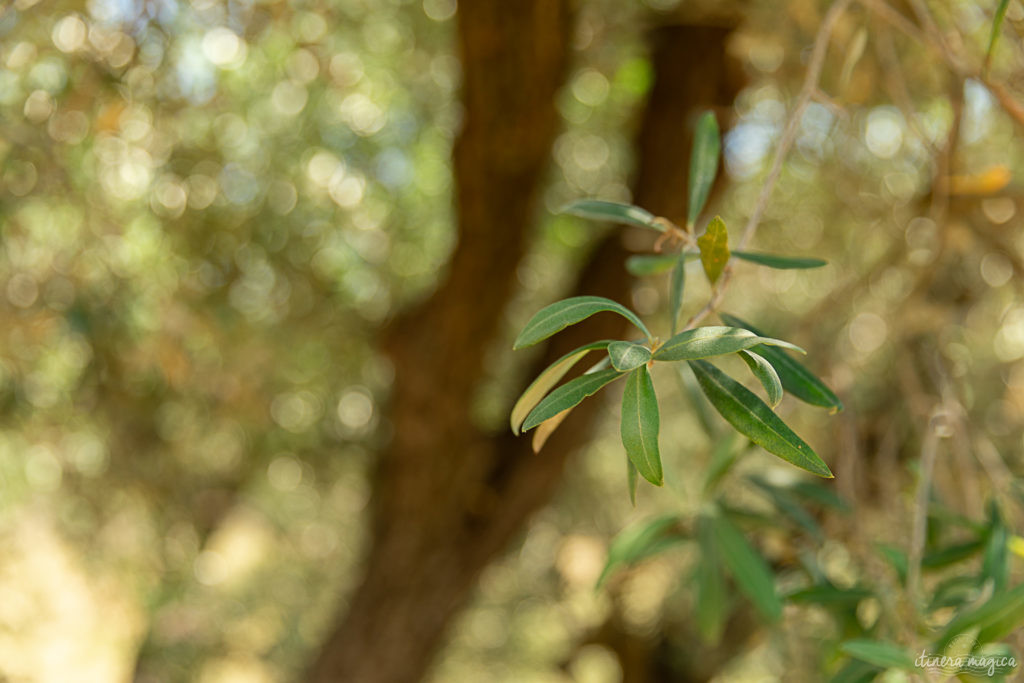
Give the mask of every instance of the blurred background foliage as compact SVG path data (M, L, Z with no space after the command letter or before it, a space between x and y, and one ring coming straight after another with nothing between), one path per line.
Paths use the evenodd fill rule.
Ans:
M292 681L306 665L354 580L366 537L369 465L393 428L384 411L393 372L374 348L379 325L430 293L455 242L450 155L461 117L454 0L15 0L0 12L0 545L0 679L15 681L120 681L144 670L149 681ZM759 235L760 249L829 258L828 268L801 273L742 267L725 307L810 349L809 363L836 387L848 409L835 418L784 402L779 409L833 466L836 488L857 513L825 515L820 544L776 528L758 532L760 549L782 572L793 556L810 552L837 585L892 578L869 550L874 540L906 546L918 450L937 401L951 417L936 470L936 497L976 518L990 497L1004 501L1011 528L1018 528L1024 392L1024 344L1019 131L981 84L952 82L938 59L857 5L839 22L821 89L830 95L810 106ZM628 504L615 412L609 408L595 440L578 454L556 499L486 571L431 675L435 681L616 681L622 672L614 649L593 635L614 614L636 638L672 640L673 625L692 612L687 552L669 554L619 577L606 592L593 591L611 537L630 521L693 505L712 446L682 399L677 412L663 413L667 490L644 489L637 509ZM673 0L581 0L576 6L569 72L556 104L562 120L529 252L518 268L519 290L507 313L506 338L494 342L474 411L480 427L501 430L528 361L508 351L512 334L533 311L561 294L604 228L553 211L582 195L628 201L636 120L652 81L646 32L678 11ZM826 5L815 0L694 8L743 16L728 49L743 65L747 85L724 120L726 185L711 209L739 228L753 206ZM797 680L793 671L814 670L813 644L834 636L814 608L788 608L782 628L763 633L718 672L719 680ZM984 55L995 1L934 3L936 15L969 55ZM1018 87L1024 70L1021 4L1012 2L992 73ZM963 106L947 214L930 213L935 157ZM629 304L660 319L662 283L638 282ZM795 475L761 454L740 466L782 483ZM708 294L694 270L689 295L695 306ZM881 606L866 600L856 617L872 624ZM731 491L744 503L757 496L740 482Z

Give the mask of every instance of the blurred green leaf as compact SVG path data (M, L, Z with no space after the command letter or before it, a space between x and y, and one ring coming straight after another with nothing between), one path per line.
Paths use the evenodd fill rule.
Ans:
M870 664L860 660L854 659L847 663L836 675L829 679L829 683L868 683L876 678L880 671L879 667Z
M558 387L542 400L528 415L522 427L522 431L528 431L548 419L564 411L577 405L585 398L595 393L609 383L626 375L614 369L606 369L582 375Z
M627 483L631 505L636 506L636 496L638 484L638 473L636 468L628 457L626 458L627 470Z
M1009 531L1004 522L996 504L991 502L989 515L991 523L983 554L982 577L991 579L993 583L993 589L997 594L1005 589L1009 579Z
M829 583L824 583L796 591L786 596L787 601L797 604L816 604L824 606L840 605L854 608L860 601L874 596L873 592L867 588L859 587L844 589L839 588Z
M1024 584L1020 584L1007 592L996 594L981 606L971 611L957 615L947 627L936 643L936 650L943 652L953 639L960 634L977 629L977 634L973 637L980 644L1000 639L1024 623Z
M682 304L685 285L685 274L686 256L683 254L679 254L673 267L670 281L669 302L669 308L671 323L671 334L675 335L677 331L680 311Z
M745 329L736 327L716 326L706 326L684 331L673 336L654 351L653 358L659 361L670 361L691 360L731 354L743 350L765 345L776 345L799 350L799 348L785 341L759 336Z
M624 306L607 298L595 296L579 296L556 302L544 308L532 317L514 342L513 349L519 349L533 345L571 325L575 324L599 312L613 312L629 320L649 338L651 334L645 325L634 313Z
M710 462L705 472L703 491L706 495L711 492L728 472L738 459L739 455L735 447L736 432L730 431L715 439Z
M747 596L765 619L773 622L779 620L782 614L782 604L774 587L774 576L766 562L748 542L739 528L723 515L715 515L709 518L714 539L721 561L728 569L740 590Z
M616 570L655 555L688 539L681 526L678 515L667 515L648 521L638 523L620 532L611 542L606 562L594 588L600 588L610 575Z
M689 173L688 216L688 225L693 226L705 205L717 173L721 145L719 128L714 113L708 110L698 119L691 154Z
M762 401L746 388L706 361L696 360L689 362L703 391L717 411L737 430L768 451L800 468L820 476L831 478L833 476L825 462Z
M783 515L791 520L810 534L819 541L824 541L824 535L819 524L792 496L787 489L773 485L758 476L750 476L749 480L769 497L775 508Z
M808 369L783 351L768 347L755 347L751 349L766 358L776 370L786 392L807 403L840 411L843 407L842 403L828 387ZM744 328L760 336L766 336L752 325L732 315L721 313L719 317L728 325Z
M839 648L845 653L856 659L887 669L892 668L910 670L914 668L914 657L907 649L892 643L863 639L845 641Z
M776 269L810 269L822 267L827 265L827 261L818 258L800 257L788 257L765 253L734 250L731 255L743 260Z
M657 221L654 215L642 208L627 204L601 200L586 199L573 202L563 207L559 212L597 221L607 221L649 228L663 233L666 228Z
M629 375L623 395L621 411L621 439L628 456L640 475L653 484L659 486L663 485L663 475L658 443L660 421L657 400L649 373L645 365L641 365Z
M627 271L631 274L637 277L641 277L660 274L666 272L673 267L678 260L679 256L675 254L643 254L631 256L626 260L625 266Z
M832 490L826 486L818 482L806 481L801 481L793 483L789 488L794 494L808 501L833 508L841 512L850 512L852 509L850 505Z
M622 372L630 371L650 361L652 356L650 350L645 346L633 342L617 341L608 344L608 353L612 367Z
M717 281L730 257L727 228L724 221L717 215L709 224L706 230L697 240L702 264L709 281L713 284Z
M707 436L715 439L721 430L715 422L707 400L700 389L695 377L682 363L675 366L680 391L687 399L699 424Z
M519 429L526 417L540 401L543 397L574 365L592 350L607 348L612 341L604 340L582 346L566 354L547 367L527 388L519 398L511 411L510 420L513 433L519 435Z
M783 389L778 374L770 363L760 355L746 350L741 350L739 354L762 385L767 393L769 405L774 409L783 398Z
M1008 9L1010 0L1000 0L994 16L987 48L985 61L986 67L990 62L1000 35L1003 22Z
M720 641L728 614L728 596L723 574L724 570L718 563L719 551L716 546L713 527L708 517L702 515L697 520L696 529L700 552L695 571L696 605L696 617L698 632L706 643L713 645Z

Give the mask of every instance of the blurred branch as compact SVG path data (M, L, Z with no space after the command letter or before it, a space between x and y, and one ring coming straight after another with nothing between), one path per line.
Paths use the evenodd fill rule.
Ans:
M839 19L853 0L836 0L825 15L817 34L808 65L805 79L781 138L770 170L736 248L745 249L753 239L781 173L785 159L796 139L804 112L820 91L818 87L829 43L834 29ZM733 262L729 261L714 288L707 304L690 319L684 329L692 329L717 308L723 298L733 273Z
M926 26L923 32L903 15L882 0L860 0L864 4L883 19L912 39L935 49L952 72L961 79L971 79L983 84L995 98L1006 113L1019 125L1024 127L1024 107L1007 89L1003 84L992 79L982 66L971 65L948 44L937 27L926 6L919 0L913 0L912 4L919 19Z

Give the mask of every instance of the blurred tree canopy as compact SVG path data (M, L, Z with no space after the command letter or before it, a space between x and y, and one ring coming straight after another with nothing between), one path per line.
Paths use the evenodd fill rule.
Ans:
M0 531L0 679L14 681L545 681L868 680L903 661L862 641L888 641L919 655L931 636L1005 590L1015 626L1024 612L1011 591L1020 579L1024 415L1024 321L1020 175L1024 167L1024 6L1015 0L704 1L640 0L12 0L0 12ZM819 499L786 506L807 481L765 455L704 428L685 385L659 398L678 405L662 417L666 488L642 490L635 509L626 492L615 402L582 404L538 453L506 428L510 405L539 369L586 340L621 337L621 322L600 315L533 352L512 353L514 333L543 305L572 294L605 295L663 323L667 318L662 280L629 276L625 259L653 248L653 238L557 213L581 196L629 202L684 224L690 144L699 113L712 109L723 128L723 162L708 211L739 227L753 212L789 120L795 134L754 244L765 251L828 258L828 267L804 272L738 266L723 307L801 345L847 407L836 417L785 401L778 408L837 474ZM700 550L686 544L618 573L595 592L612 538L632 522L668 514L699 515L708 466L736 456L723 490L786 601L780 622L766 625L744 601L731 598L719 638L708 640L698 626ZM811 45L827 45L821 77L807 90ZM979 631L1024 655L1020 633ZM712 295L695 271L686 285L697 303ZM831 608L807 591L837 589Z

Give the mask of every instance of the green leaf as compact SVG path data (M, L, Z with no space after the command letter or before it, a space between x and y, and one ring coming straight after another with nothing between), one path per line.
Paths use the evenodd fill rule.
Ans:
M627 271L631 274L637 277L641 277L660 274L666 272L675 265L678 258L676 254L644 254L631 256L626 260L625 266Z
M612 341L604 340L582 346L566 354L547 367L527 388L519 398L513 408L510 416L511 428L514 434L518 435L520 427L528 414L540 401L547 392L580 360L592 350L607 348Z
M700 516L697 521L697 535L700 551L695 577L696 595L696 619L699 634L706 643L713 645L720 641L728 614L728 596L723 578L723 569L718 564L719 551L715 544L714 531L707 516Z
M743 260L776 269L811 269L826 266L828 262L822 259L805 257L787 257L759 252L741 251L731 251L733 256Z
M735 448L736 433L730 431L715 439L710 461L706 470L702 489L705 495L709 494L725 476L739 458L739 454Z
M732 522L721 514L710 517L712 531L721 561L728 569L738 587L751 601L760 613L769 621L776 621L781 618L782 604L774 585L774 577L769 567L762 557L748 542L741 531Z
M990 504L990 515L991 525L985 547L982 570L983 577L992 579L994 591L998 593L1005 589L1009 575L1009 553L1008 549L1009 531L1002 519L997 506L994 502Z
M532 317L515 341L513 348L519 349L533 345L571 325L575 324L599 312L614 312L624 317L636 326L650 339L651 334L644 324L634 313L624 306L607 298L595 296L579 296L556 302L544 308Z
M798 467L820 476L831 478L833 476L825 462L762 401L746 388L706 361L696 360L689 362L705 395L720 414L738 431L766 450Z
M669 361L692 360L735 353L739 351L765 345L785 346L803 352L799 348L787 342L757 335L748 330L737 327L715 326L706 326L684 331L670 338L653 353L654 360Z
M843 409L843 404L835 394L817 377L807 368L783 351L768 347L755 347L751 349L761 355L772 364L779 376L785 391L806 403L832 409L834 413ZM732 315L721 313L719 317L728 325L744 328L760 336L766 336L752 325Z
M714 285L729 259L730 253L728 242L728 235L725 222L717 215L709 224L705 232L696 240L699 248L701 261L709 281Z
M657 554L686 540L687 536L680 527L678 515L668 515L649 521L639 523L620 532L613 540L609 548L608 558L595 587L600 588L608 577L618 568L630 565Z
M761 477L750 476L749 480L770 498L775 508L781 513L820 541L824 541L824 535L818 523L793 497L787 489L770 484Z
M958 615L948 626L936 645L937 650L942 651L961 633L978 629L975 640L980 644L1000 639L1018 627L1024 620L1024 584L1020 584L1009 591L996 594L980 607L972 611Z
M691 154L689 175L688 214L688 225L692 226L703 210L717 173L721 146L719 128L714 113L708 110L698 120Z
M681 253L678 256L672 271L670 282L669 300L669 304L671 323L671 334L675 335L677 331L679 316L681 308L685 286L685 275L686 255Z
M633 464L627 457L626 461L627 467L627 483L631 505L636 506L636 495L638 483L638 473L635 466Z
M854 659L850 661L834 676L829 681L829 683L869 683L875 680L879 673L879 668L862 661Z
M807 501L834 508L840 512L847 513L852 510L851 506L828 487L817 482L807 481L800 481L791 485L790 489L794 494Z
M622 372L627 372L647 363L652 357L650 350L645 345L626 341L618 341L608 344L608 352L612 367Z
M693 374L687 371L684 365L678 363L675 367L681 393L686 396L702 429L709 438L716 439L719 432L719 426L714 420L707 400L699 388L697 381Z
M832 605L854 607L862 600L874 596L871 590L861 587L855 587L847 589L841 589L829 583L824 583L793 592L787 596L787 600L796 604L816 604L826 606Z
M839 646L842 651L852 657L870 664L888 669L892 668L910 670L914 669L914 658L911 653L901 646L886 642L863 639L857 639L844 642Z
M985 59L986 69L991 59L1000 34L1002 25L1009 5L1009 0L1001 0L996 10L994 17Z
M620 432L622 441L629 458L641 476L659 487L663 484L663 475L658 444L659 416L657 400L649 373L645 365L641 365L628 376L622 400Z
M775 408L783 397L783 389L779 376L771 364L761 356L750 351L742 350L738 353L743 359L764 388L768 396L770 407Z
M584 374L558 387L547 396L530 412L522 426L522 431L528 431L548 419L568 409L576 406L585 398L595 393L609 383L625 375L614 369L606 369L595 372Z
M608 201L589 199L574 201L560 209L559 213L569 214L592 220L614 222L652 229L661 232L665 232L665 226L659 223L654 215L642 208L632 205Z

